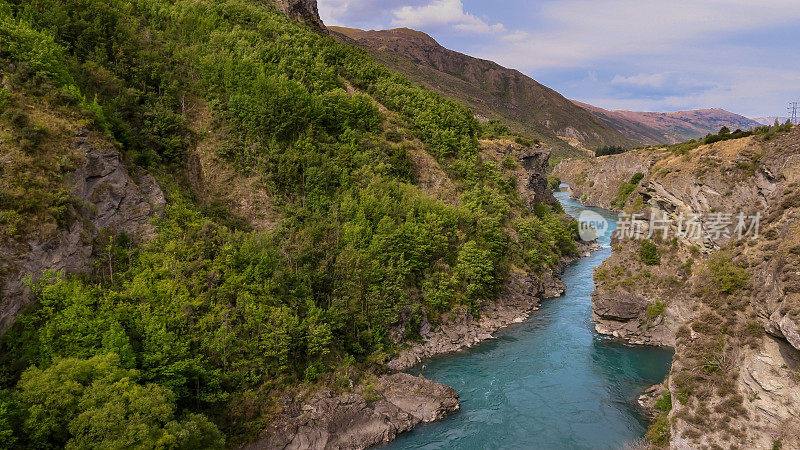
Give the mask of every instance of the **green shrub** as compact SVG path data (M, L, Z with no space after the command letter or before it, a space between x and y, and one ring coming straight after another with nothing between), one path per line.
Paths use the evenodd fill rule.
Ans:
M621 146L615 146L606 146L598 148L595 152L595 157L620 154L628 151L629 150Z
M664 302L659 301L655 301L647 306L646 311L647 317L651 320L663 315L666 305Z
M552 190L557 190L561 184L561 182L560 178L554 175L550 175L547 177L548 183L548 187Z
M15 396L21 412L23 429L29 442L44 447L55 445L79 448L94 446L114 448L131 446L154 447L160 442L172 441L177 447L198 445L210 448L223 448L224 441L218 429L203 416L195 414L180 422L174 419L174 396L168 389L152 384L137 384L138 373L121 367L118 355L110 353L84 360L71 358L57 360L44 371L34 366L23 373Z
M644 174L640 172L636 172L632 177L627 183L622 183L618 189L618 193L616 198L612 200L611 205L620 208L624 206L630 196L639 184L644 177Z
M707 261L705 274L707 281L707 287L710 291L719 292L730 295L746 287L750 279L750 275L748 271L740 265L732 262L730 258L725 255L720 254L714 256Z
M511 170L515 169L517 166L517 162L516 158L512 155L508 155L510 156L507 156L503 159L502 166L504 169Z
M645 438L653 444L659 446L667 445L669 443L670 435L670 422L667 414L659 414L656 418L653 423L649 426L645 435Z
M534 142L527 138L523 136L517 136L513 138L515 142L516 143L524 147L530 147L534 145Z
M658 246L650 240L643 240L640 247L639 252L639 257L641 261L648 265L657 265L661 263L660 256L660 252Z
M665 390L661 396L657 400L654 405L654 407L656 410L668 413L670 412L672 407L671 396L669 390Z
M480 137L487 139L498 139L502 137L506 136L511 132L508 128L503 122L499 120L494 119L488 121L481 124L480 129Z
M11 91L3 87L0 87L0 113L2 113L6 108L9 105L11 97Z

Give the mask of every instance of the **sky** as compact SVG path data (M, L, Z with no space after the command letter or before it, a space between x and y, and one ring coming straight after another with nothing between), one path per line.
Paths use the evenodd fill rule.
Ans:
M670 112L674 111L717 107L750 117L785 116L788 102L800 100L800 0L542 0L522 1L500 0L318 0L320 14L325 24L375 30L404 27L425 31L447 48L517 69L568 97L608 109Z

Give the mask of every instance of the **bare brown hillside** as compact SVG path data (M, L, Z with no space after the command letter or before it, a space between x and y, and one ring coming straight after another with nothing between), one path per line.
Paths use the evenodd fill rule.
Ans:
M383 64L409 78L414 82L458 100L470 107L480 116L491 119L501 119L515 131L539 137L565 151L573 149L555 136L577 139L586 146L593 148L605 145L619 145L630 146L634 143L609 124L568 100L560 94L516 70L503 67L493 62L476 58L447 49L425 33L406 28L378 31L365 31L351 28L329 27L335 36L350 43L355 43L365 49Z
M675 112L671 113L651 112L642 112L619 110L611 111L577 101L572 101L577 105L581 106L621 132L630 139L646 144L670 144L702 137L710 133L715 134L724 126L733 130L737 129L748 130L761 124L756 121L734 113L718 108Z

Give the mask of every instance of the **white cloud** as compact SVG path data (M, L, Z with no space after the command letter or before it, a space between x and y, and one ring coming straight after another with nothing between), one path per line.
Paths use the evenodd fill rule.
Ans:
M530 39L530 33L520 30L516 30L505 35L501 37L501 40L505 42L519 42Z
M488 49L494 57L509 65L528 68L577 66L611 56L638 54L652 54L691 45L696 39L722 32L743 31L800 22L800 3L796 0L777 0L763 1L741 0L562 0L545 4L539 13L540 26L530 36L529 40L501 48L494 46Z
M394 10L392 24L398 26L421 29L428 29L449 26L456 30L469 33L485 34L505 32L505 27L502 23L490 24L483 19L464 11L463 3L459 0L435 0L430 3L420 6L404 6Z
M520 2L512 8L497 8L490 2L470 2L467 11L461 0L319 0L320 11L326 23L363 28L384 28L406 26L428 32L450 48L518 69L570 97L609 108L663 110L721 107L744 114L757 115L783 114L786 102L800 96L800 47L792 43L789 30L800 21L800 0L538 0L534 2Z
M663 88L668 78L668 74L662 73L656 74L639 74L627 77L619 75L616 75L611 81L612 84L626 85L630 85L638 87L653 88Z

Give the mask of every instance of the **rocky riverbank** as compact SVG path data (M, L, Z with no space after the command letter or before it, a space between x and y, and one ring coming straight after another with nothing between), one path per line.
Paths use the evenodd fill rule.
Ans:
M423 322L420 332L423 341L403 350L386 365L394 371L406 370L426 359L472 347L485 340L493 338L493 333L509 325L522 322L541 305L542 300L562 295L566 287L559 277L567 266L578 258L587 256L599 247L596 242L579 242L578 256L563 258L552 272L548 272L537 278L531 274L520 271L513 272L503 287L496 301L491 302L486 305L477 319L462 308L443 316L441 324L434 329L427 322Z
M338 395L328 391L319 391L307 401L299 401L289 396L285 398L282 407L283 412L273 425L264 432L258 440L246 446L248 450L268 449L361 449L393 440L400 433L408 431L418 424L439 420L459 410L458 392L448 386L404 373L381 376L374 383L357 387L354 392Z
M382 376L371 382L364 382L345 393L335 393L329 390L322 390L305 399L297 395L286 395L280 406L281 413L256 441L246 446L247 449L303 449L307 448L344 449L360 449L388 442L419 424L439 420L459 410L458 393L449 386L401 372ZM387 364L388 369L395 371L405 370L427 358L468 348L492 337L492 333L513 323L521 322L537 309L543 299L561 295L566 287L558 277L571 262L599 248L595 242L580 242L579 256L564 258L554 270L537 279L530 274L518 271L510 276L497 300L487 304L478 320L462 309L445 316L440 326L433 330L426 321L420 331L426 340L405 350Z

